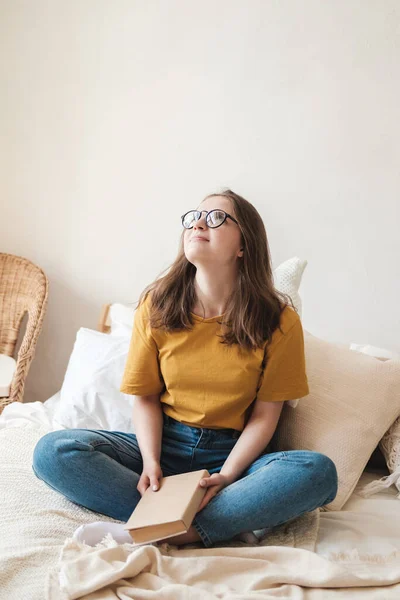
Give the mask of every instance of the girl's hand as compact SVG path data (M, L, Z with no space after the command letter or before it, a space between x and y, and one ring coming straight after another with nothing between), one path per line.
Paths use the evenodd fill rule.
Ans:
M220 473L214 473L209 477L205 477L201 479L200 484L201 488L208 488L205 495L200 504L197 512L201 511L216 494L221 490L233 482L230 478Z
M144 464L141 476L138 483L137 488L141 495L142 496L149 486L154 491L158 491L163 475L160 464L155 462L150 464ZM156 489L153 489L155 485Z

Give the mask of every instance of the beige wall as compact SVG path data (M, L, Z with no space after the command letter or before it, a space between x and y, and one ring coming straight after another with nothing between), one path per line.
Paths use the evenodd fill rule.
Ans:
M399 196L400 132L399 34L400 4L395 0L308 0L302 1L238 0L112 0L0 0L0 114L2 134L0 144L0 250L26 256L43 267L50 280L49 305L35 360L28 379L26 401L45 400L60 388L77 329L81 326L94 328L103 302L134 302L143 287L173 260L178 246L181 213L197 205L206 194L228 185L254 203L265 220L274 266L295 255L308 260L302 286L304 328L330 341L368 343L400 352Z

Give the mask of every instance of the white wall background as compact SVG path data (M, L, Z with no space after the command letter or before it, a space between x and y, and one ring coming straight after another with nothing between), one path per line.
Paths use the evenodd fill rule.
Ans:
M368 343L400 352L399 199L400 177L400 3L396 0L248 0L145 0L34 0L0 0L0 251L22 255L42 266L50 280L48 311L26 387L26 401L45 400L60 388L78 327L95 328L103 302L135 302L141 290L174 260L178 247L181 213L196 206L204 196L228 185L253 203L265 220L274 266L295 255L308 260L300 291L303 299L303 326L312 333L330 341Z

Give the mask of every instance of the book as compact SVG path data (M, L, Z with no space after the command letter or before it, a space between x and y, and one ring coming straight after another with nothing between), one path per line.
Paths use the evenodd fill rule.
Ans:
M129 533L135 543L148 543L153 542L187 532L202 501L207 489L200 486L200 480L205 477L209 477L210 473L205 469L163 477L158 490L153 492L150 485L142 496L124 527Z

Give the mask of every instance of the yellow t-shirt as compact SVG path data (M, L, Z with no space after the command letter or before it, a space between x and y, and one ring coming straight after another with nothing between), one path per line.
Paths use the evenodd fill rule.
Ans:
M120 391L132 395L146 395L159 394L163 409L166 414L187 425L208 428L233 428L241 432L245 426L247 410L256 398L263 401L281 401L301 398L309 393L305 362L303 330L299 315L288 305L281 314L281 327L285 335L278 328L273 332L271 343L255 350L239 354L237 345L228 346L220 343L221 325L217 323L221 316L205 319L192 313L194 329L169 332L150 327L148 322L150 301L149 294L135 312L132 335ZM268 363L263 373L262 364L266 350L268 354Z

